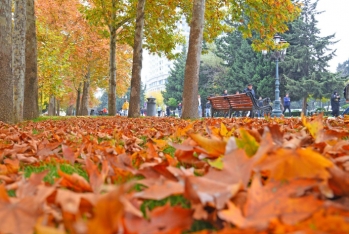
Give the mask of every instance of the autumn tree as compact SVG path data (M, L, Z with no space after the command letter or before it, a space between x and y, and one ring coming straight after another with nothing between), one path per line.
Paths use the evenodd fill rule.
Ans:
M12 61L12 42L11 38L12 34L11 26L12 28L11 13L11 0L0 0L0 13L1 17L0 24L0 60L0 84L0 121L9 122L7 123L13 122L13 90L12 67L11 65Z
M186 66L183 97L183 111L182 118L194 118L198 116L197 109L198 103L197 99L198 89L198 74L199 64L198 59L201 53L202 33L203 24L198 21L204 18L204 13L207 20L205 26L205 38L207 42L210 42L223 31L230 29L226 24L221 24L224 18L229 12L229 20L240 23L237 29L241 31L244 37L252 37L253 33L259 34L259 38L254 38L252 47L256 50L261 50L265 48L276 48L272 38L277 33L285 32L288 29L286 23L295 19L298 15L300 10L291 0L281 1L245 1L229 0L229 11L225 12L226 7L219 7L225 3L207 0L206 5L206 12L204 2L193 1L193 13L190 17L191 21L190 25L191 27L188 56ZM200 10L195 10L200 6L204 8ZM220 9L214 11L211 9Z

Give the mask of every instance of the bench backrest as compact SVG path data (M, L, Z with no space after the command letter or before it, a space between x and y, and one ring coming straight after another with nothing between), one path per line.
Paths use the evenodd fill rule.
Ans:
M252 110L253 108L253 104L250 97L245 93L240 93L242 94L228 95L227 98L230 105L233 110L244 111Z
M219 96L217 97L209 97L208 99L211 103L213 109L218 110L228 110L230 109L230 105L227 98L223 96Z

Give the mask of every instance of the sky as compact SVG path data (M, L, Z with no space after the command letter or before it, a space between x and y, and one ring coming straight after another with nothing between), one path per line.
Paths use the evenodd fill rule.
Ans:
M335 72L337 67L338 63L342 63L349 59L349 0L319 0L317 8L318 11L325 11L316 17L318 21L318 27L320 30L320 36L326 36L335 33L335 41L340 40L335 44L330 47L337 50L336 53L337 56L332 59L329 63L330 66L329 69L331 72Z

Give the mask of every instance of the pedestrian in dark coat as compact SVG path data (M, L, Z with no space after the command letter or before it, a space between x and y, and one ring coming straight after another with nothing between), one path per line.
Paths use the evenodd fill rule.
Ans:
M332 110L332 114L334 117L338 117L339 113L339 105L340 97L336 91L335 90L331 97L331 104Z

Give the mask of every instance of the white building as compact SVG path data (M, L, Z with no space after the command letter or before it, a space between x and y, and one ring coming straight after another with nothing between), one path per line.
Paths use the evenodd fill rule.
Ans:
M152 55L146 50L144 50L143 53L142 79L142 81L146 86L146 93L154 91L164 91L167 78L169 77L170 71L173 66L174 60L170 61L166 57L162 56ZM186 39L186 43L188 43L189 39L190 28L186 22L184 16L182 16L181 21L177 22L177 27L182 33ZM182 52L182 46L177 46L174 52Z

